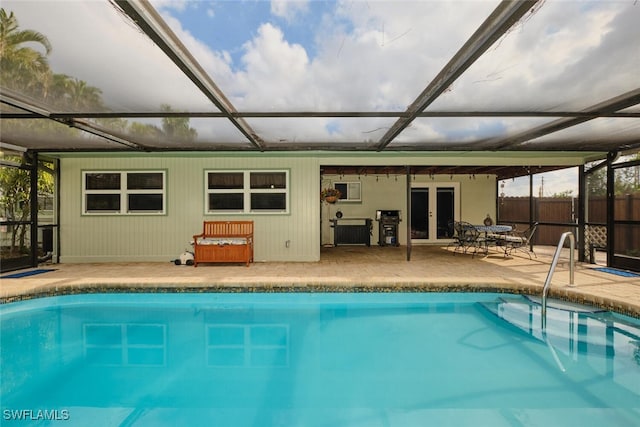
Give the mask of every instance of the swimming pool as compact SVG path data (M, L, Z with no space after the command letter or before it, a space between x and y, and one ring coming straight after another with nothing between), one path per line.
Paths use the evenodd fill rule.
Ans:
M6 304L0 306L2 425L45 425L116 426L466 426L631 426L640 424L640 321L632 318L556 302L549 305L546 334L540 332L540 308L536 301L525 296L487 293L231 293L177 294L96 294L53 297Z

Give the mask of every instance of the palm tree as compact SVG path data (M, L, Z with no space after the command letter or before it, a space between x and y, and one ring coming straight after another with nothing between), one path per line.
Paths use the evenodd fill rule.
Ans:
M16 89L34 89L43 87L43 82L49 72L49 67L46 55L50 54L52 47L46 36L36 31L30 30L20 30L18 21L13 12L8 13L4 8L0 8L0 70L3 75L3 84ZM29 43L36 43L44 48L44 53L28 46Z
M102 91L97 87L88 85L85 81L75 78L71 79L67 88L67 94L69 97L70 107L75 110L93 109L102 110Z
M165 135L169 138L184 141L194 141L197 137L197 131L193 128L190 127L189 118L185 117L164 117L162 120L162 128ZM163 104L160 109L164 112L173 112L172 108L168 104Z

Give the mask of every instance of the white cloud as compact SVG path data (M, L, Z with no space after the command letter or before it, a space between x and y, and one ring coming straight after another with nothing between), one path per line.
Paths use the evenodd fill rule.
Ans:
M309 8L308 5L309 0L298 0L294 1L284 0L271 0L271 13L274 15L282 18L289 22L294 22L298 17L300 15L307 13Z
M222 82L231 77L231 61L229 53L224 51L216 51L212 50L205 44L196 38L186 29L184 29L180 21L169 14L165 13L163 17L167 23L172 29L180 40L203 68L213 75L217 76Z
M255 109L274 109L278 110L289 109L300 99L304 98L305 88L309 86L309 60L305 50L301 45L288 43L284 38L282 31L271 24L263 24L258 30L256 37L243 46L244 54L241 58L245 69L235 74L233 83L235 91L245 95L238 101L242 108Z
M534 15L507 34L484 55L453 85L452 90L436 102L432 108L441 110L469 108L530 111L555 109L562 110L585 108L597 102L638 87L631 74L640 68L640 55L632 55L633 40L640 40L640 26L636 25L640 17L640 7L626 7L620 2L565 2L546 2Z
M150 0L150 2L156 10L164 9L169 10L184 11L188 6L192 2L189 0Z

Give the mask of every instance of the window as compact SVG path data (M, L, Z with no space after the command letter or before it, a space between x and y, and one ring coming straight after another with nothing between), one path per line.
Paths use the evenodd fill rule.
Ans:
M339 190L341 194L339 200L342 201L362 202L361 193L361 182L336 182L333 184L335 189Z
M164 171L146 171L124 172L113 171L105 172L97 172L89 171L83 173L83 214L164 214L166 209L166 197L165 193L166 185L166 175Z
M289 175L288 171L205 171L205 213L287 213L289 208Z

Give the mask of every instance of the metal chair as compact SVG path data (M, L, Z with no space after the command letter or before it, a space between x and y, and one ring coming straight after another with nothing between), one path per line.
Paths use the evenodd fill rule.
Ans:
M481 234L472 224L462 221L454 223L456 246L454 250L454 256L458 249L465 253L472 247L474 248L474 256L482 242Z
M504 247L505 256L511 256L513 251L521 251L527 253L530 259L532 253L537 259L537 256L530 246L531 241L538 227L538 222L536 222L526 230L520 232L515 230L511 233L500 237L501 243Z

